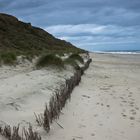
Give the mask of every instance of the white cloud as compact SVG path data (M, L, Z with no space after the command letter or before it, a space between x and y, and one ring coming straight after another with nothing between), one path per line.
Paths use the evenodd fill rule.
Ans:
M101 33L105 30L106 26L102 26L104 25L100 26L95 24L79 24L77 25L58 25L46 27L45 30L54 34L60 34L58 33L65 34L77 34L77 33L79 34L82 33L80 34L85 33L89 33L96 34Z
M105 25L89 24L80 24L76 25L59 25L49 26L45 28L45 30L57 36L68 35L77 35L84 34L101 35L115 35L126 36L130 35L128 36L134 35L138 33L138 29L140 31L139 27L138 26L130 27L132 26L128 27L129 26L125 27L112 25Z

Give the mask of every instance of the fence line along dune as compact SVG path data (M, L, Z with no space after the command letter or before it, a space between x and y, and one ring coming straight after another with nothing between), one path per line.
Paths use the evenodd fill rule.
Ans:
M83 75L85 70L89 67L89 65L92 60L88 58L87 62L85 62L84 66L79 69L76 69L74 75L70 77L71 78L65 80L65 84L60 86L60 89L56 90L50 100L48 105L46 105L44 112L44 114L39 114L34 113L37 124L41 127L43 127L46 132L49 132L50 130L50 124L54 121L59 118L61 111L64 107L68 100L69 99L70 101L71 94L75 86L77 86L81 80L81 76ZM23 128L18 125L19 126L15 126L11 127L10 125L5 125L4 127L0 126L0 135L4 137L8 140L41 140L41 136L40 136L37 131L36 133L33 129L31 125L30 124L28 129L27 129L23 127Z
M60 87L60 89L55 91L54 96L51 97L49 104L49 106L46 105L46 107L44 111L44 116L40 115L36 115L36 122L37 122L39 126L43 126L46 131L49 132L50 128L50 125L53 121L54 120L58 119L60 115L61 111L67 102L68 99L70 99L72 91L74 88L74 87L78 85L81 80L81 77L86 69L88 68L90 63L91 63L92 60L90 58L81 69L80 67L80 70L76 70L76 71L72 77L69 78L71 79L66 79L65 84Z

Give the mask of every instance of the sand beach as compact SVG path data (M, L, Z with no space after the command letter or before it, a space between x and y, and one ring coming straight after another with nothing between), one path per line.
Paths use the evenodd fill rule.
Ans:
M10 70L10 67L1 67L0 86L0 123L2 124L6 123L12 126L17 125L19 122L21 126L25 126L30 122L33 126L34 130L38 132L41 136L43 140L115 140L139 140L140 136L140 101L139 103L140 95L140 54L111 54L95 53L91 53L92 62L89 67L85 72L79 85L75 87L72 93L71 100L67 102L66 106L61 112L59 119L55 121L51 124L51 128L49 133L47 133L40 127L36 124L34 113L43 113L45 105L53 94L53 90L58 87L64 82L64 78L71 76L73 73L69 68L69 71L52 71L51 69L41 70L34 70L31 65L29 69L26 70L27 67L21 68L14 68ZM1 140L4 140L4 137L0 137Z
M140 101L139 103L140 96L140 55L114 54L97 54L93 53L92 55L91 53L92 61L89 68L85 73L79 86L75 88L72 94L71 100L68 104L62 111L63 113L58 121L58 123L62 125L63 129L59 127L56 123L52 126L52 130L49 134L48 140L111 140L140 140Z

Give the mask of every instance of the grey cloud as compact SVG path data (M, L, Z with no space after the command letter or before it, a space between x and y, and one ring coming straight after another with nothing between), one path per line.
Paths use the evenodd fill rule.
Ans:
M107 50L108 49L111 48L108 46L115 46L116 49L118 45L118 49L121 46L122 49L124 49L124 46L128 46L136 44L140 44L140 39L139 41L140 36L139 31L140 33L140 26L129 27L125 27L112 25L105 25L87 24L80 24L78 25L59 25L47 27L46 30L52 33L58 37L65 40L69 41L78 46L82 48L85 47L91 50L92 50L101 46L102 50L105 46ZM139 45L135 47L139 47L140 49Z
M8 13L14 15L23 20L27 22L31 22L35 26L39 26L47 30L60 38L64 38L81 47L86 46L87 48L93 46L97 45L99 47L105 44L109 46L117 44L121 46L129 46L133 44L140 46L140 40L139 42L140 34L140 0L23 0L0 0L0 11Z
M34 25L39 25L39 23L42 27L51 24L49 25L66 24L75 24L86 23L107 24L114 24L127 26L136 25L140 22L140 15L138 11L140 4L139 0L132 0L134 1L126 0L93 0L75 0L70 0L72 1L66 0L52 0L54 1L48 0L17 0L12 1L10 0L0 0L1 5L6 5L4 6L0 6L0 9L4 12L12 13L13 14L27 21L32 20ZM9 2L10 4L7 3Z

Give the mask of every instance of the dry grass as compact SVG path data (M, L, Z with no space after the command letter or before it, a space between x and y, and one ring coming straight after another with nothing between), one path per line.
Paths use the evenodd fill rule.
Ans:
M16 127L15 125L12 129L10 125L7 125L3 127L0 127L0 135L1 135L7 139L8 140L41 140L41 136L36 132L34 132L31 125L30 124L28 130L27 131L24 127L22 130L22 135L19 134L19 125Z
M41 57L40 58L37 63L36 66L38 67L36 68L40 68L48 66L54 66L59 68L63 68L64 67L64 63L63 63L62 59L54 54L49 54L45 55Z

